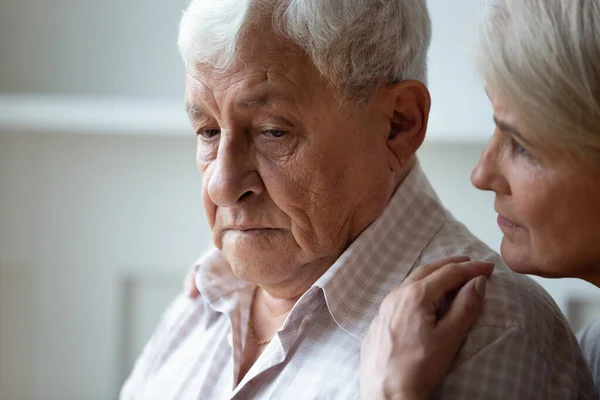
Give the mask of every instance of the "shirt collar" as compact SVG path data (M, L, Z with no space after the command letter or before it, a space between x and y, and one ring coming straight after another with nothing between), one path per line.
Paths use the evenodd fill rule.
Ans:
M417 162L393 195L382 214L368 227L359 236L324 274L312 285L323 290L328 309L337 325L346 332L357 339L363 341L372 320L377 314L379 305L387 294L401 283L412 269L422 252L445 221L447 216L428 180ZM204 300L211 304L223 296L256 285L241 280L234 275L228 263L217 249L213 248L196 263L197 270L195 280L198 289Z
M235 276L229 264L217 248L212 248L199 259L195 265L196 270L195 279L196 286L202 297L205 301L211 305L219 299L233 292L255 286L254 284L244 281Z
M372 319L377 315L379 306L387 294L403 282L428 244L447 219L447 214L421 168L418 162L397 189L384 211L349 247L332 266L315 284L323 289L328 309L338 326L355 338L362 341L366 335Z

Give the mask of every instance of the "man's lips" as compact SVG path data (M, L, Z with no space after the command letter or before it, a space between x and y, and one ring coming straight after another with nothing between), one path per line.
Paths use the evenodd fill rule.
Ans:
M233 232L237 232L247 234L265 234L277 232L283 230L278 228L261 226L233 226L222 230L225 232L229 231Z
M250 231L253 230L274 230L279 229L274 227L261 225L236 225L234 226L230 226L225 229L226 230Z

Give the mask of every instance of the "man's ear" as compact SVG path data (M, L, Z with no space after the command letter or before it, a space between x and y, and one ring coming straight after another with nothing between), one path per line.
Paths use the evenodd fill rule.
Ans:
M423 83L413 80L393 84L390 88L393 102L390 123L390 130L387 142L388 147L395 157L401 168L404 168L412 158L423 142L426 134L427 126L431 105L431 100L429 92L427 88Z

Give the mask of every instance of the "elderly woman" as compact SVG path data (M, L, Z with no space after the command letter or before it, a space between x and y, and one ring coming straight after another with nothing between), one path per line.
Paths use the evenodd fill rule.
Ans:
M195 301L181 295L166 313L122 390L122 398L291 399L353 399L359 396L360 346L377 311L395 306L393 302L381 303L386 295L405 280L417 280L428 274L429 285L417 295L444 295L444 283L467 284L454 303L461 306L472 296L486 298L476 329L470 332L455 364L437 393L446 399L473 398L539 399L540 393L562 393L566 399L593 398L593 383L573 334L548 295L532 281L509 271L498 256L472 235L443 208L414 157L425 136L430 103L426 85L426 55L431 33L425 0L312 0L197 0L192 2L181 22L179 46L186 63L186 101L190 118L198 138L197 163L203 177L203 202L216 247L199 261L194 278L201 294ZM464 314L451 311L440 319L440 349L448 353L458 349L464 338L450 330ZM437 270L437 264L408 276L414 267L458 252L483 263L455 257L453 269ZM426 372L433 378L446 372L441 364ZM411 323L402 328L418 333L423 326Z
M495 209L498 213L498 224L504 235L501 250L507 265L516 272L553 278L570 277L580 278L600 287L600 0L495 0L480 29L478 44L479 64L494 111L496 130L471 177L474 185L481 190L491 190L496 194ZM433 322L416 335L400 335L380 322L396 316L399 324L408 321L435 320L432 306L438 299L432 297L418 303L411 301L411 293L405 285L390 295L388 308L382 311L383 316L373 326L363 348L364 360L372 369L362 369L365 398L372 392L391 393L400 399L425 399L442 380L432 382L415 373L448 364L454 355L439 351L434 340L437 327ZM580 338L596 381L600 388L600 325L596 324L585 330ZM540 395L540 399L565 397ZM445 289L453 290L450 281Z

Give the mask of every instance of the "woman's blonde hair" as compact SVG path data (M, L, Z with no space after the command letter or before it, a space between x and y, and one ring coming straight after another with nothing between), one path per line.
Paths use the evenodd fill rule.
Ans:
M477 46L478 66L488 87L503 98L533 129L532 135L536 143L544 146L549 144L563 146L591 155L600 164L600 0L491 0L487 6L486 13L478 33Z

